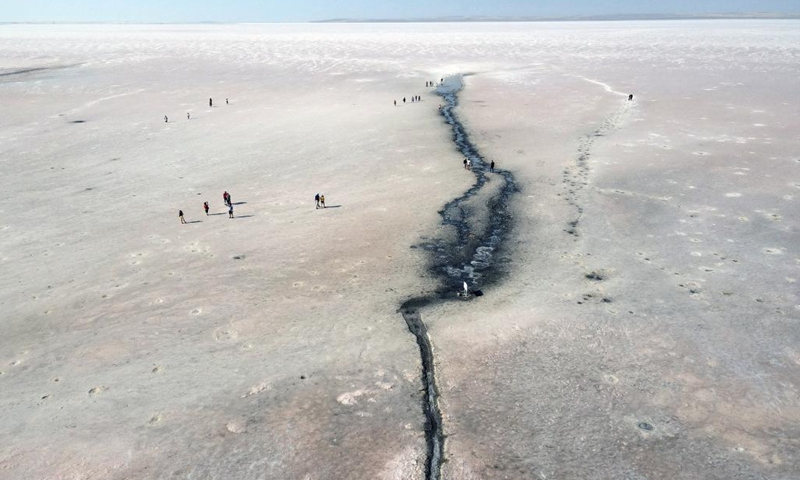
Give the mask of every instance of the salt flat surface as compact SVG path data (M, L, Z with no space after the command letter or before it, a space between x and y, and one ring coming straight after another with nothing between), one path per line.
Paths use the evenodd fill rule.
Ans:
M440 101L424 82L468 72L458 111L482 153L515 174L520 190L513 201L514 226L504 254L514 259L505 277L478 300L423 309L436 356L446 437L443 478L799 478L800 366L798 335L800 132L800 23L795 20L526 24L266 25L2 25L0 31L0 187L9 200L0 208L0 398L0 478L424 478L425 449L418 350L397 309L401 302L436 287L423 250L409 248L441 232L437 210L472 184L437 109ZM236 218L229 220L220 195L231 192ZM329 209L314 209L316 192L325 193ZM422 103L401 102L419 93ZM190 224L179 224L178 208Z

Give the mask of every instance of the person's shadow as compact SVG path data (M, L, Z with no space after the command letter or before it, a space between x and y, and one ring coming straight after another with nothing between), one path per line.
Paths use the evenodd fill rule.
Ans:
M236 214L234 218L249 218L254 216L252 215L242 215L236 216Z
M191 221L187 221L186 223L189 224L202 223L202 220L195 220Z
M339 208L343 205L329 205L331 206L326 206L321 208L329 208L327 209L334 208Z
M248 203L245 201L241 202L234 202L233 205L243 205Z

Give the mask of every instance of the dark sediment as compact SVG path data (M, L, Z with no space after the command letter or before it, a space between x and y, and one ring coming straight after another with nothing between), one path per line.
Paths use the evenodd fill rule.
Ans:
M431 253L430 271L440 279L440 287L431 294L410 299L401 305L400 310L411 332L415 337L420 350L424 396L423 405L428 456L426 464L426 480L438 480L444 455L444 437L441 413L438 407L438 390L436 384L433 348L424 323L418 309L436 302L459 298L456 293L463 290L462 286L465 282L476 297L483 292L478 288L490 285L503 274L501 265L511 261L503 256L502 245L511 227L512 219L508 205L511 197L517 190L513 175L508 171L497 169L490 175L488 164L470 141L466 130L453 111L458 104L457 95L463 85L461 77L448 78L436 91L446 101L440 112L452 128L454 141L461 154L472 161L472 172L476 178L475 183L462 195L446 204L440 212L442 223L451 234L444 238L427 241L419 246ZM467 203L481 192L490 179L504 182L502 186L486 200L485 209L478 210L473 206L468 208ZM484 218L484 222L476 221L477 217Z
M41 67L35 67L25 68L14 70L10 70L4 71L0 69L0 78L6 79L8 77L12 77L8 80L13 80L14 77L23 76L30 74L34 74L48 71L53 70L65 69L81 65L79 64L70 64L68 65L60 65Z
M509 199L518 190L511 172L496 168L490 175L488 163L471 142L465 128L458 119L454 110L458 103L457 95L463 86L461 76L447 80L437 91L446 101L441 113L453 131L453 140L462 155L472 161L472 172L477 180L463 195L447 203L441 212L443 225L450 227L456 232L452 239L440 239L420 245L432 253L431 272L440 278L442 285L437 293L439 298L453 297L455 292L461 290L465 281L472 291L487 286L499 279L503 271L501 265L509 263L510 259L503 256L502 243L511 227L512 217L509 211ZM478 212L466 207L466 203L481 192L489 181L503 181L503 186L486 201L485 210ZM487 221L485 228L479 229L472 220L478 215L485 215Z
M42 67L37 68L29 68L6 72L0 72L0 77L5 77L9 76L22 75L30 73L34 73L47 70L50 68Z
M423 411L425 418L425 432L428 454L426 465L426 480L438 480L443 452L443 446L444 442L441 415L438 405L438 391L436 385L432 346L429 339L426 326L417 310L411 310L403 309L402 313L410 332L416 337L422 363L424 395L423 406Z

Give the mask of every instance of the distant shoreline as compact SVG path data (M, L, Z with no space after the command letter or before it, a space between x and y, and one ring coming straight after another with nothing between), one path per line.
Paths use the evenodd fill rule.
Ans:
M631 14L605 15L575 16L545 17L496 17L486 16L464 17L446 17L399 19L329 19L309 22L312 23L462 23L485 22L562 22L585 21L622 21L645 20L710 20L733 19L800 19L800 13L720 13L716 14Z
M759 12L757 13L725 13L703 14L627 14L547 17L525 16L514 17L472 16L460 16L417 18L390 18L358 19L346 18L300 21L266 21L262 22L212 21L163 22L89 21L12 21L0 22L0 25L225 25L248 24L309 24L332 23L518 23L541 22L596 22L641 21L690 20L800 20L800 12L794 13L781 13Z

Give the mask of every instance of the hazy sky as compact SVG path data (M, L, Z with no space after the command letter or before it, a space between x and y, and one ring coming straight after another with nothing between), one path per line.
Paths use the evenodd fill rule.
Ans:
M555 16L658 13L712 13L745 12L796 13L800 10L800 0L527 0L263 0L0 0L0 22L75 21L116 22L184 22L207 21L232 22L297 22L337 18L367 19L372 18L417 18L447 16Z

